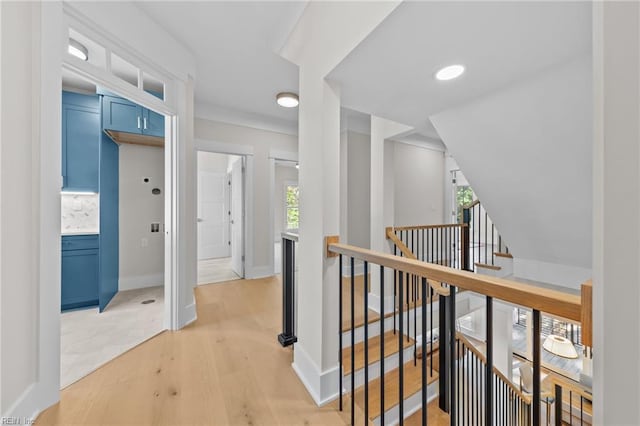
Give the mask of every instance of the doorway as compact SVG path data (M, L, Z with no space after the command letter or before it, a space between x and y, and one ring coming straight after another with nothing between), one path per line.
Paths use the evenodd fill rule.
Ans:
M218 283L240 279L245 277L244 232L245 160L244 156L198 151L197 156L197 223L198 285Z
M62 70L62 142L61 241L60 387L64 388L90 373L109 361L164 330L165 308L165 231L165 142L163 126L152 127L158 121L164 121L165 117L66 69ZM147 86L156 96L163 97L163 84ZM126 127L138 121L142 124L130 130Z

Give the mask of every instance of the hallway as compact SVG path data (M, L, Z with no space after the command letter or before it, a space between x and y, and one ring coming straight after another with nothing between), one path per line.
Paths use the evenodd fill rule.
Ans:
M279 277L257 280L245 280L196 287L198 321L177 332L165 332L122 355L61 392L61 402L45 411L35 422L40 425L104 424L169 425L309 424L330 425L346 424L333 404L319 409L291 368L292 350L280 347L276 337L280 330L281 294Z

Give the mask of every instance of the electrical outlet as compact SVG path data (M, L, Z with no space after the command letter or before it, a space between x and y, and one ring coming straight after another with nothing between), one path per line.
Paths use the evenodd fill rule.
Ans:
M141 247L147 247L148 245L148 239L146 238L142 238L141 241Z

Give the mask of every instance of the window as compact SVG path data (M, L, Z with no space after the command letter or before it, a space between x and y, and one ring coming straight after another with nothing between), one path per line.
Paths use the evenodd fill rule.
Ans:
M294 229L298 229L299 225L299 204L298 206L299 195L298 184L286 184L285 187L285 222L287 230Z

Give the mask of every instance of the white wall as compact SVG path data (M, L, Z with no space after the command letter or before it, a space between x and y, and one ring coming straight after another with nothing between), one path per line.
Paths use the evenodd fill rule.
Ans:
M196 148L203 150L216 150L216 146L223 145L234 153L242 154L248 153L253 161L253 179L246 183L253 185L252 192L247 187L247 193L252 194L253 222L247 224L247 251L251 245L253 251L253 258L252 263L247 262L245 273L248 279L271 275L273 271L273 254L272 219L269 214L271 200L271 159L273 152L280 152L297 153L297 136L250 128L197 118L195 122L195 130ZM247 261L251 260L247 254Z
M2 67L0 77L1 108L0 113L0 209L0 234L2 238L0 248L0 412L4 415L13 411L13 407L38 379L37 334L39 266L39 225L38 204L40 171L38 162L40 145L36 126L30 125L37 116L37 104L33 101L38 94L32 83L32 75L38 63L29 48L38 38L39 32L32 29L32 12L38 10L32 4L8 3L2 2L0 6L0 50ZM55 231L59 232L60 209L58 196L58 210L50 213L59 220ZM50 284L54 286L60 281L53 278ZM60 161L60 153L50 161Z
M346 235L348 244L366 248L370 248L370 200L371 196L370 185L370 161L371 153L370 136L352 131L346 132L347 154L347 231Z
M444 207L444 155L442 151L396 142L394 149L394 169L395 173L394 186L394 225L401 226L435 224L443 223Z
M593 379L594 425L636 425L640 424L640 330L640 271L638 264L640 253L640 106L640 4L636 2L594 2L594 122L593 161L594 169L593 192L593 263L593 331L594 335L593 362Z
M274 204L274 238L275 242L281 242L281 234L285 228L286 215L285 210L285 186L289 183L293 182L297 184L298 180L298 171L292 163L293 166L276 164L275 169L275 177L274 196L273 200Z
M164 281L164 233L162 229L164 222L164 148L125 144L119 146L119 291L162 285ZM161 224L160 232L151 233L151 222L157 222ZM153 188L159 188L162 192L159 196L151 193ZM143 182L143 178L149 178L149 183Z
M591 276L591 139L592 74L589 57L581 57L467 104L432 116L431 120L448 149L455 159L507 243L523 273L515 272L525 278L550 282L555 284L575 287Z

